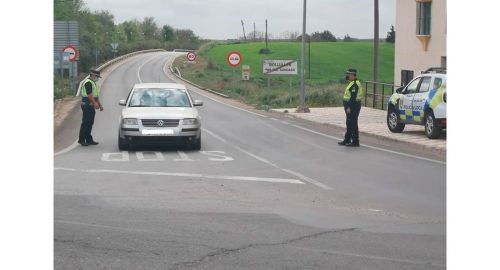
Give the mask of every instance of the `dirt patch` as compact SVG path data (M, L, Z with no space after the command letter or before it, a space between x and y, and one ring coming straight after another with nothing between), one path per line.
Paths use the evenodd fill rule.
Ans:
M64 122L68 117L68 115L74 111L74 108L78 106L78 105L81 101L81 97L67 97L62 99L56 100L54 102L54 130L58 130Z

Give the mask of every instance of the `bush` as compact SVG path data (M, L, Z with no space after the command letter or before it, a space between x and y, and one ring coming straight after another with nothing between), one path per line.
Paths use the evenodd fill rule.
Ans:
M271 53L270 49L266 48L262 48L259 50L259 54L269 54Z

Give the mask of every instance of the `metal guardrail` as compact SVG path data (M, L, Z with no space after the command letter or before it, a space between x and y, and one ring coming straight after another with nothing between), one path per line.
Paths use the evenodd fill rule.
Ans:
M395 89L401 87L393 84L376 82L372 81L365 81L365 100L364 105L367 107L371 107L376 109L387 110L387 99L394 93ZM371 88L368 86L371 85Z
M166 51L163 49L151 49L149 50L137 51L132 53L126 54L108 61L97 68L98 71L101 71L113 64L123 60L130 57L140 54L155 52ZM89 77L88 75L79 83L77 91L76 96L80 96L80 91L83 84L88 78Z

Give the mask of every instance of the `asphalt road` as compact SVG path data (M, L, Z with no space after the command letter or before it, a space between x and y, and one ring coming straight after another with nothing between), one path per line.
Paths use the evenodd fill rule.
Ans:
M337 146L338 132L325 130L296 120L238 107L205 92L191 91L193 96L204 101L204 106L199 109L202 117L202 151L191 151L180 149L139 149L135 151L119 152L117 143L118 119L121 109L117 100L124 99L135 82L173 82L172 74L164 74L164 67L177 53L164 52L137 56L115 68L103 82L101 96L105 110L96 114L93 135L100 145L85 147L71 147L55 155L54 252L55 269L382 269L446 269L446 164L435 157L407 155L412 149L386 146L368 138L364 141L368 146L353 149Z

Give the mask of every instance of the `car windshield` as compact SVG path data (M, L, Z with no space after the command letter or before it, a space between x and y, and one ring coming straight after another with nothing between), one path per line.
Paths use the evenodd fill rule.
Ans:
M135 90L132 95L130 100L129 107L191 107L191 106L186 90L182 89L175 89L153 88L141 88Z

